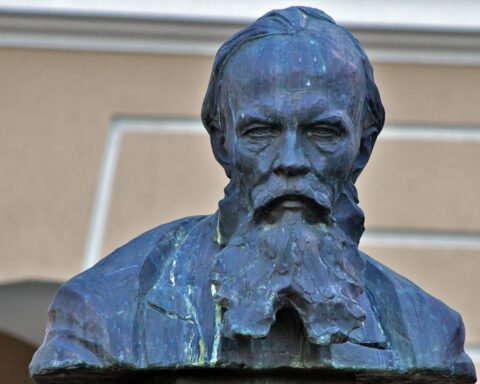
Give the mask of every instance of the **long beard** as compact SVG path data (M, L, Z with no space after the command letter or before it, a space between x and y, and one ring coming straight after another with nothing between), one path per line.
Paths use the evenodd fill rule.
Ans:
M267 336L279 309L289 306L294 308L300 315L311 343L322 345L345 342L352 330L360 326L365 318L365 314L355 299L364 291L364 261L358 252L357 247L334 222L326 223L309 223L302 212L297 210L285 210L275 223L258 222L252 216L244 216L226 245L219 253L211 280L216 287L215 300L226 309L222 322L222 333L225 337L234 338L240 336L259 338Z

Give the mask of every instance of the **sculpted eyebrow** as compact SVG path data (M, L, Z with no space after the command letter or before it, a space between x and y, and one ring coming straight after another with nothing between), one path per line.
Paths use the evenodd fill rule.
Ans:
M347 130L351 125L351 121L342 114L338 115L334 114L336 115L318 116L310 120L305 121L304 126L319 125L326 125L330 126L335 127L342 130Z
M241 131L253 125L261 125L270 126L274 125L274 123L273 119L267 119L256 116L252 116L246 115L243 117L239 118L237 125L238 126L240 131Z

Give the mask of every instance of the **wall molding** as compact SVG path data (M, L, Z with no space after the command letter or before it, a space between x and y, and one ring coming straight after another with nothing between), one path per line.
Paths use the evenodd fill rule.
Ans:
M360 247L374 247L397 248L432 249L457 250L480 251L480 234L474 234L443 232L406 231L400 230L379 230L367 228L360 242Z
M2 9L0 6L0 47L46 49L78 51L193 55L213 56L221 43L234 33L248 24L249 21L229 19L218 20L178 18L154 16L96 15L77 13L27 12L23 10ZM363 45L372 62L480 66L480 30L453 29L449 31L433 26L428 27L415 25L411 26L361 25L353 23L344 23Z
M126 133L183 135L187 134L206 135L206 131L199 119L173 119L130 117L125 116L114 118L111 124L104 151L103 159L99 176L83 261L83 270L92 266L102 257L101 253L115 178L117 165L122 145L123 137ZM369 228L362 238L360 246L396 248L442 249L465 250L480 250L480 233L456 233L391 230L381 230ZM418 140L462 142L480 141L480 128L443 127L386 125L378 140Z
M441 142L460 143L475 143L480 142L480 127L439 126L417 125L404 125L386 124L379 136L379 140L389 140Z
M173 1L127 0L100 1L96 0L0 0L0 11L60 14L140 18L167 18L195 20L226 21L239 21L247 23L273 9L279 9L298 4L298 0L266 0L258 1L246 0L242 1L234 0L177 0ZM330 15L342 25L389 26L466 30L467 29L480 29L480 3L476 0L447 0L437 1L432 7L432 0L399 1L357 0L338 0L334 1L302 0L303 6L320 8Z
M122 145L123 136L127 133L183 134L206 134L206 131L199 120L187 119L137 118L118 117L113 119L109 129L106 142L95 195L94 204L91 216L82 266L83 270L89 268L101 259L101 253L113 189L118 161Z

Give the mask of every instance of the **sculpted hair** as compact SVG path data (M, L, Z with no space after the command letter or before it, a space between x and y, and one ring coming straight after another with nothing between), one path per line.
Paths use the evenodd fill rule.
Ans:
M318 23L328 23L342 31L347 39L353 43L361 60L366 78L366 98L364 115L366 124L365 129L375 126L378 136L384 124L385 113L377 87L374 81L372 66L358 40L345 28L336 24L334 20L321 10L307 7L290 7L288 8L269 12L244 29L235 34L221 46L216 55L206 95L203 103L201 116L203 124L209 133L213 130L212 122L221 129L225 129L220 125L220 96L224 69L230 58L244 46L250 42L266 37L282 35L296 35L304 31L318 32Z

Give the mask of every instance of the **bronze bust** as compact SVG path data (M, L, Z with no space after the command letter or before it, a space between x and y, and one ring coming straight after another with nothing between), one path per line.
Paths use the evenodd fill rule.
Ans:
M120 248L94 266L66 283L58 292L50 308L47 335L30 366L32 376L38 383L85 382L92 379L119 382L172 382L186 372L241 372L258 375L281 373L286 376L307 373L318 377L341 377L348 382L374 379L474 383L475 374L472 362L464 351L464 329L460 315L404 278L357 250L364 223L354 183L366 164L384 122L384 111L374 79L371 64L356 39L324 13L312 8L294 7L270 12L229 39L217 52L201 116L209 135L214 155L231 180L215 215L184 218L152 229Z

